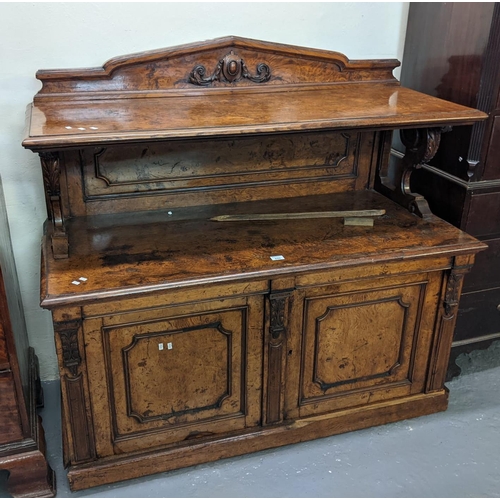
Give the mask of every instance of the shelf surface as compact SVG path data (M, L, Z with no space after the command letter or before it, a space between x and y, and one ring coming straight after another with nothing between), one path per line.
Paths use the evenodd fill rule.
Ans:
M270 279L274 276L362 264L476 252L484 249L485 245L438 218L428 221L419 218L383 196L370 190L348 193L266 201L174 209L170 216L167 211L75 218L68 222L70 255L68 259L54 260L46 237L44 245L44 275L42 285L42 305L48 307L75 302L79 303L117 297L126 294L151 292L193 285L221 283L245 279ZM216 222L208 219L217 215L243 213L278 213L354 209L386 209L386 215L376 218L373 227L344 226L343 219L317 219L229 222ZM78 286L71 283L81 277L88 278ZM270 260L280 254L285 260Z
M30 117L27 136L23 143L26 148L45 149L137 141L264 133L281 133L306 130L368 128L391 129L405 127L413 128L457 124L465 125L487 118L485 114L479 111L439 99L393 84L371 82L323 85L274 89L208 89L160 95L148 92L133 96L80 100L59 98L43 100L29 109Z

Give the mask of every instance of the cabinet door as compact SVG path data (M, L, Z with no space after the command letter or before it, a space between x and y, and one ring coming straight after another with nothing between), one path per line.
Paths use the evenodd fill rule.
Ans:
M98 452L101 456L216 435L259 425L260 421L260 408L262 297L251 297L210 302L181 307L170 307L87 320L84 325L87 357ZM102 352L101 358L95 354Z
M303 309L303 338L300 385L298 397L300 417L406 396L423 390L426 370L426 360L429 352L439 290L440 278L438 272L435 280L429 281L427 274L416 277L374 281L340 287L307 289L300 292Z
M22 440L23 436L19 407L19 402L16 393L13 375L10 371L0 372L0 445Z

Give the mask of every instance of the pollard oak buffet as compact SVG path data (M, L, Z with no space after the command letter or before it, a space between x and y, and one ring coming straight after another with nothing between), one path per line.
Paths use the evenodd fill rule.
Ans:
M400 87L392 72L400 63L394 60L351 61L338 53L231 37L112 59L100 69L38 71L43 86L28 109L28 133L23 145L40 155L48 210L42 249L41 306L52 311L61 378L64 457L72 489L76 490L445 410L448 402L444 380L463 277L485 245L431 214L423 197L410 190L411 171L435 155L443 128L484 120L484 113ZM398 128L407 149L403 168L396 172L388 168L392 133ZM342 217L326 217L330 211L344 212Z

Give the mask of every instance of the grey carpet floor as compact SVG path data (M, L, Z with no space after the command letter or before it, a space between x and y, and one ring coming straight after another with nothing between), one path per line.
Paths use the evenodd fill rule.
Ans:
M48 445L48 458L57 475L57 497L352 497L500 497L500 342L496 342L487 350L460 356L458 363L462 368L462 374L447 384L450 390L450 405L446 412L253 454L148 477L71 493L62 465L59 408L59 382L44 383L46 405L42 413ZM5 495L5 483L0 479L0 496Z

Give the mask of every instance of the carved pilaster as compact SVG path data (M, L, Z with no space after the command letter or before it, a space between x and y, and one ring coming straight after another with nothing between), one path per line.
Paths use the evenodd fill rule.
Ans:
M438 319L436 326L430 364L429 374L426 391L429 392L442 390L444 386L455 326L461 291L465 275L470 271L473 261L473 256L463 256L455 258L454 265L449 271L443 284L442 299L438 313Z
M271 71L268 65L260 62L257 66L257 73L254 77L248 69L243 59L240 58L232 51L217 63L216 67L211 76L206 76L206 68L202 65L196 65L191 72L189 76L189 82L195 85L204 86L208 86L217 81L225 83L235 83L243 79L246 79L255 83L263 83L270 80L271 76Z
M48 152L40 152L39 155L41 160L42 172L44 184L47 209L49 219L52 223L51 238L53 254L55 259L68 257L68 238L65 232L61 201L60 182L60 161L58 153Z
M95 454L92 423L88 401L88 389L85 371L81 366L83 359L81 332L82 324L80 318L75 320L54 322L54 327L57 337L58 354L61 373L61 387L63 407L63 431L65 435L65 463L76 464L94 458Z
M447 283L444 301L444 305L445 315L448 317L454 315L459 304L461 287L466 273L470 271L471 265L459 268L457 267L452 269L449 275Z
M273 293L269 297L269 332L267 346L267 357L268 373L267 388L266 423L269 424L279 422L283 420L283 380L286 356L286 327L288 320L287 316L288 304L290 300L290 291Z

